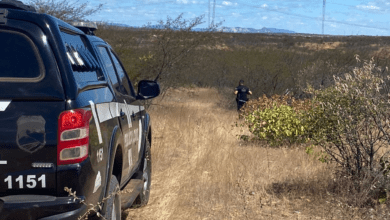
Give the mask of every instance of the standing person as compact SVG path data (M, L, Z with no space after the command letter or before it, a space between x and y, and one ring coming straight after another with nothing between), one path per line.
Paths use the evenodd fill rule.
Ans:
M252 93L248 87L244 86L244 81L242 80L239 81L239 86L235 88L235 90L234 94L238 96L236 98L237 106L237 110L241 110L239 109L248 101L247 94L252 95Z

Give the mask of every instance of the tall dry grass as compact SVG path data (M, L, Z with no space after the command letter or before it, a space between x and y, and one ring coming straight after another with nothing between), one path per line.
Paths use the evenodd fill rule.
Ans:
M181 89L169 90L166 95L155 100L149 111L153 120L152 160L153 164L152 177L151 195L149 204L143 208L126 210L124 219L151 219L155 220L170 219L178 220L185 219L355 219L378 218L385 219L390 217L380 210L360 209L348 206L337 192L341 192L333 182L331 167L314 159L314 157L305 153L304 146L272 148L263 143L249 143L238 140L237 135L246 134L239 128L234 126L238 115L236 111L225 108L223 103L229 102L221 97L215 89L199 88L195 89Z

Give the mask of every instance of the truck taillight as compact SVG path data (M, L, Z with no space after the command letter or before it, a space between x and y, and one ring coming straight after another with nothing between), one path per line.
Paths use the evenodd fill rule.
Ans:
M57 157L57 164L60 165L71 164L78 163L84 161L88 157L89 135L89 123L93 112L87 110L81 109L77 109L75 110L65 111L60 114L58 122L58 134Z

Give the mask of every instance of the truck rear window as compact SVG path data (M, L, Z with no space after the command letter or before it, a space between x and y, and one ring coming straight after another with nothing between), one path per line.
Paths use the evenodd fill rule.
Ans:
M92 82L103 81L105 80L104 76L99 70L99 66L95 58L92 54L87 44L84 36L74 33L70 32L65 29L60 28L61 32L61 36L66 48L66 54L71 65L72 66L73 74L77 84L81 87L84 84L88 84L88 82Z
M23 34L13 31L4 30L0 30L0 46L1 50L0 55L0 82L38 82L42 80L45 76L45 72L42 61L37 48L30 38Z

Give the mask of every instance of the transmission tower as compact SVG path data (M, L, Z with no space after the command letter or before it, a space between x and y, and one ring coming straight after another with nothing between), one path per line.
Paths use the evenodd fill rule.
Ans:
M322 27L322 35L324 35L324 28L325 14L325 10L326 0L323 0L323 12Z

